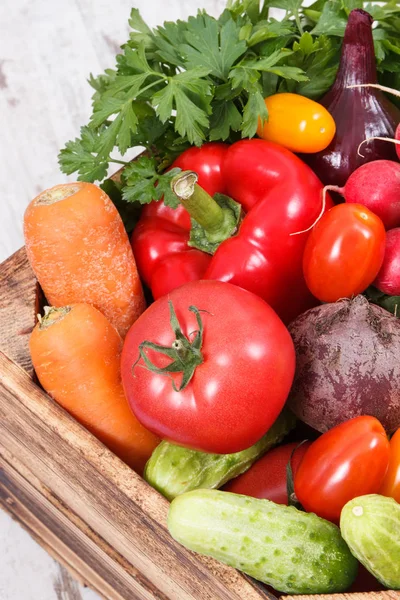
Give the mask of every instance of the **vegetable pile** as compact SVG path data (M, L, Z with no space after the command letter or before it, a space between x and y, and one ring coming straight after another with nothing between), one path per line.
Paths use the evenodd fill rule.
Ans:
M123 156L130 147L143 146L151 154L132 164L127 163L122 178L123 200L145 203L161 198L166 192L165 203L176 203L168 189L168 182L159 174L189 145L200 145L207 141L234 141L256 135L259 116L266 121L269 115L263 99L278 92L293 92L312 99L319 99L332 87L339 64L341 45L351 9L365 6L374 18L374 46L381 83L400 89L398 21L400 10L396 2L387 2L382 6L374 6L361 0L319 0L307 8L298 0L284 1L237 0L229 2L226 9L217 20L203 11L185 21L168 22L152 31L142 19L137 9L132 10L129 22L131 29L130 37L118 55L116 67L89 81L94 89L92 116L88 125L82 128L80 137L68 143L59 155L62 172L69 174L77 172L80 180L95 182L105 179L109 163L121 163L112 153L117 149ZM270 16L272 6L286 11L284 18L279 21ZM354 74L351 83L376 83L359 77ZM351 125L357 126L353 116Z
M169 533L184 546L227 563L284 593L336 593L351 589L400 588L400 129L399 92L387 86L400 87L400 7L393 0L376 7L357 0L319 0L307 8L300 2L240 0L229 4L218 20L205 13L151 30L133 8L130 23L133 32L117 58L117 68L89 81L95 89L91 122L59 153L63 173L78 172L78 182L53 187L32 200L25 213L24 228L28 258L49 303L31 335L30 350L37 377L48 394L171 502L168 520ZM115 149L123 155L138 145L147 151L133 162L113 158ZM112 161L124 168L110 179L105 178ZM270 7L285 8L281 21L270 16Z

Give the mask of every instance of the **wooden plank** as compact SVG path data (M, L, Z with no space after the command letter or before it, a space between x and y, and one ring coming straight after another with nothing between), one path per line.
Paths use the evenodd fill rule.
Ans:
M131 578L141 578L140 574L108 544L62 503L31 474L23 466L15 457L9 455L5 450L0 448L0 506L24 527L30 534L52 557L65 566L72 576L82 584L90 587L107 600L123 600L130 597L132 586ZM145 582L150 591L152 587L151 582ZM148 600L155 596L149 592ZM4 457L8 455L8 460Z
M41 297L39 287L28 262L25 248L22 248L0 265L0 350L32 376L33 370L28 348L29 335L34 327Z
M211 559L196 556L179 545L169 536L166 526L168 502L76 422L32 382L26 373L5 356L0 353L0 437L2 445L12 454L18 456L21 463L39 479L43 485L121 555L142 577L131 578L131 597L146 600L150 598L177 600L257 600L270 596L236 571Z

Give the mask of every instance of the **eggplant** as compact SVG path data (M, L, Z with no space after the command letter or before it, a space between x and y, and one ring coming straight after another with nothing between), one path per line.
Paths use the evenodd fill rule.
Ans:
M393 138L397 126L400 122L400 110L378 89L371 87L348 87L377 83L377 73L372 32L372 16L362 9L355 9L350 13L343 41L341 59L336 79L332 87L320 102L332 115L336 123L336 133L331 143L324 151L311 155L302 155L303 160L308 163L325 185L344 186L349 176L362 164L379 159L397 160L394 145L378 140L369 141L363 145L362 156L358 151L360 144L368 138L387 137Z

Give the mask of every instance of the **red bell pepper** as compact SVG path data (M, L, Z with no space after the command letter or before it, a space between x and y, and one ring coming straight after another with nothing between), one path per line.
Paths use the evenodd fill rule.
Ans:
M230 146L224 144L212 143L185 151L172 166L197 172L199 186L194 186L189 174L183 173L175 188L176 193L183 184L184 192L189 198L180 198L182 204L176 209L167 208L162 201L145 206L132 238L132 246L142 278L157 298L190 280L209 279L228 281L253 292L268 302L286 323L319 302L308 291L303 275L302 256L309 233L293 234L311 227L321 211L322 184L310 168L290 151L273 143L257 139L238 141ZM226 194L235 200L246 214L233 237L226 238L236 227L227 228L221 216L221 210L209 195L217 193ZM191 226L190 215L209 234L220 242L213 256L189 245ZM327 198L327 209L333 205ZM190 185L185 186L186 175Z

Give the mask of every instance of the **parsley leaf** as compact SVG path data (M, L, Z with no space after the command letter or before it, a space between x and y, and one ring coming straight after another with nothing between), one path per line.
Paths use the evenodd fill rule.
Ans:
M230 70L233 65L238 58L245 53L247 46L245 40L239 40L232 45L232 39L237 39L239 35L239 25L232 19L229 20L220 28L218 21L206 14L200 14L195 18L189 18L187 32L185 33L186 43L181 46L181 50L184 56L184 60L186 68L193 69L200 67L207 69L208 73L222 80L226 80Z
M232 100L217 100L213 105L210 126L209 140L212 141L220 140L224 141L228 139L232 131L236 132L240 130L242 122L242 116L234 101Z
M99 147L103 144L102 137L104 134L104 129L95 132L87 126L83 126L80 132L80 138L67 142L66 147L60 151L59 158L59 164L62 171L68 175L77 172L79 173L78 180L93 182L97 180L102 180L106 175L109 164L107 159L99 160L97 157Z
M331 35L343 36L345 28L347 24L347 17L346 13L342 7L340 0L329 0L324 6L317 24L311 32L314 35Z
M168 206L175 208L178 206L179 202L176 196L172 191L170 185L172 179L181 169L173 169L164 174L157 173L157 159L146 156L141 156L135 161L126 166L122 175L124 184L122 195L123 199L128 202L138 202L142 204L150 203L154 199L159 200L164 196L164 203Z
M240 85L245 89L250 89L251 85L255 78L259 78L261 72L267 72L275 74L285 79L292 79L296 81L306 81L309 79L300 68L291 66L282 66L278 64L283 58L286 58L292 54L292 51L285 49L274 51L269 57L262 57L258 59L246 59L240 62L238 66L231 71L232 85L234 88ZM253 71L254 75L251 74Z
M169 78L166 86L154 94L152 103L161 122L165 123L172 115L173 111L176 111L175 129L182 136L186 136L190 143L199 145L205 138L204 130L209 124L209 107L211 99L211 85L203 78L208 74L208 70L199 66L189 71L185 71Z
M273 19L267 21L262 21L252 28L251 29L251 34L247 41L248 46L251 47L269 39L273 39L295 35L295 27L291 21L286 20L282 21L277 21Z
M257 87L249 95L247 103L246 103L243 111L242 132L242 137L253 137L257 130L259 117L263 122L269 118L261 88Z
M329 88L333 84L337 69L340 52L340 47L339 40L325 36L313 38L309 32L305 32L301 37L299 41L294 42L293 47L293 53L289 59L290 64L302 69L309 80L302 82L286 82L286 88L281 86L280 91L287 90L301 94L313 99L319 99Z

